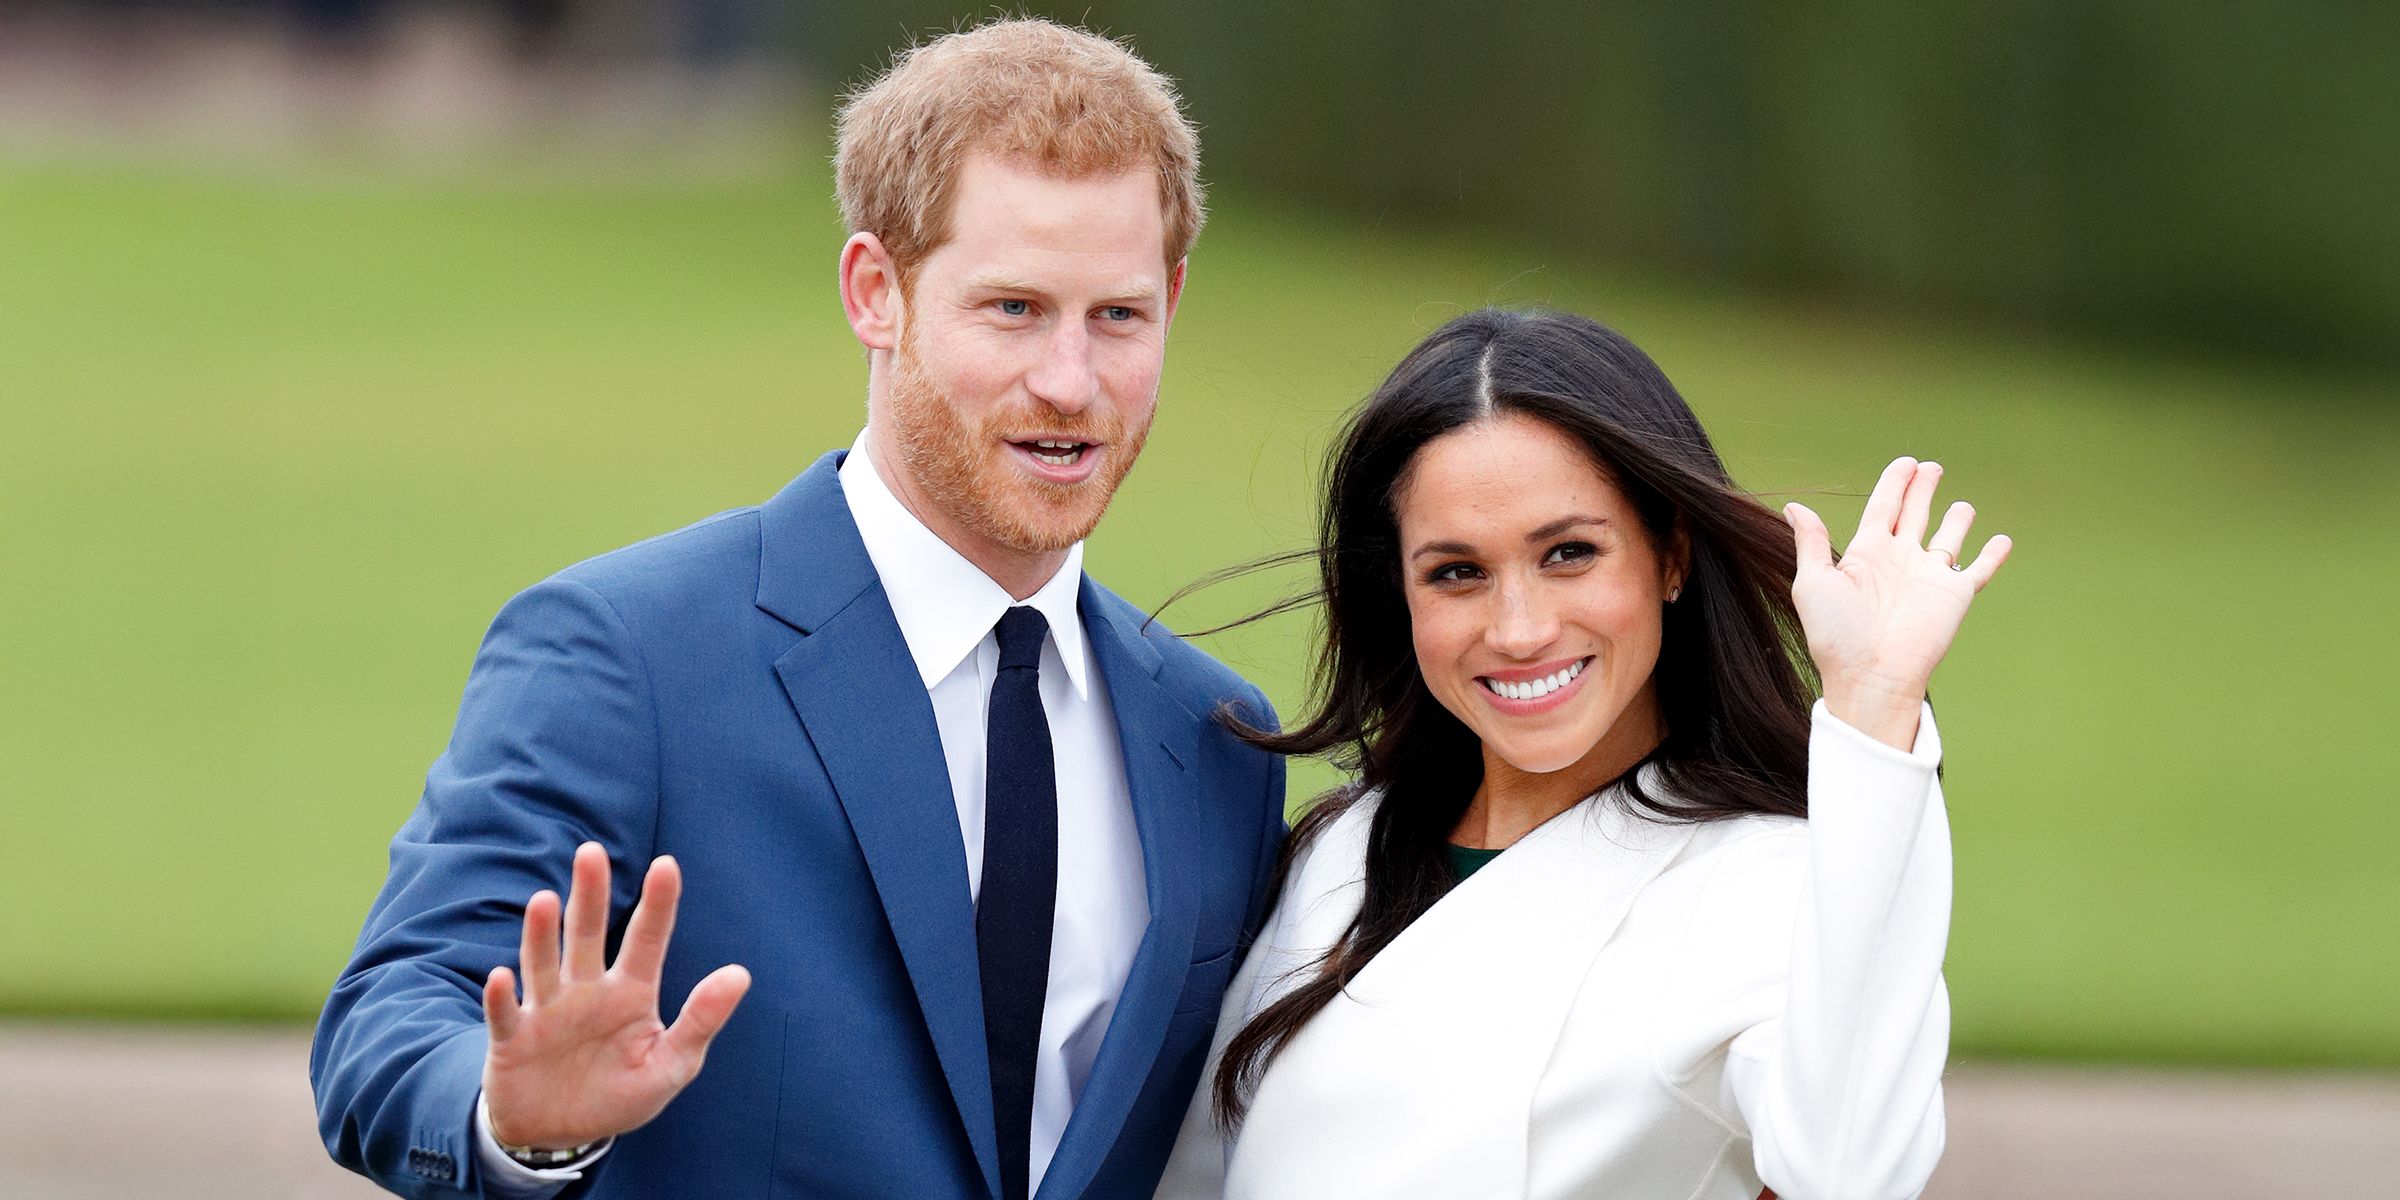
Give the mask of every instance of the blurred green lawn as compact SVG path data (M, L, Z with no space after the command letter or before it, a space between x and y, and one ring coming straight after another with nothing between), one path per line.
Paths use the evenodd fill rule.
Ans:
M236 173L53 162L0 169L0 998L6 1011L283 1017L313 1013L382 877L384 847L441 746L480 631L507 595L570 562L768 494L860 425L864 370L831 288L837 229L822 173L472 176L352 169ZM1199 245L1150 450L1091 548L1092 572L1141 604L1216 566L1306 540L1313 474L1332 422L1422 333L1468 305L1549 302L1615 322L1654 353L1709 422L1742 479L1761 490L1810 489L1839 527L1882 462L1901 452L1942 459L1955 489L2020 546L1939 678L1959 861L1951 980L1962 1053L2400 1064L2400 748L2394 589L2400 578L2400 387L2151 360L1733 299L1563 268L1513 249L1328 224L1229 199ZM1305 620L1215 638L1211 647L1295 706ZM1184 628L1235 615L1294 581L1263 579L1217 588L1169 615ZM1296 799L1330 777L1302 771Z

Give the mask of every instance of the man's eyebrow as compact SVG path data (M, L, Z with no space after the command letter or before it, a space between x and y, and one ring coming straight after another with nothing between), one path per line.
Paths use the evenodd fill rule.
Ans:
M1611 523L1606 518L1576 514L1560 518L1544 525L1528 533L1525 541L1534 542L1546 540L1583 525L1596 525L1605 526Z
M1046 295L1049 290L1042 286L1010 275L991 274L971 277L965 284L970 290L1015 292ZM1160 295L1160 289L1154 280L1127 281L1121 287L1101 290L1102 303L1119 303L1140 304L1152 302Z
M1039 292L1043 289L1031 283L1013 276L993 274L973 276L966 281L966 286L973 289L1030 292Z

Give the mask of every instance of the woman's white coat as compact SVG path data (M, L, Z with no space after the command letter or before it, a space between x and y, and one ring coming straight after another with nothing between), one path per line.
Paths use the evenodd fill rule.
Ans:
M1450 893L1387 947L1286 1045L1262 1078L1237 1137L1218 1128L1209 1089L1226 1040L1253 1014L1305 977L1358 909L1371 800L1337 818L1295 862L1277 906L1229 990L1205 1077L1157 1195L1163 1200L1356 1200L1598 1197L1751 1200L1767 1185L1787 1200L1903 1200L1920 1192L1941 1152L1949 1006L1941 977L1950 906L1950 845L1936 769L1941 751L1928 706L1912 753L1882 746L1818 708L1812 720L1809 821L1765 816L1676 825L1641 818L1613 788L1541 826Z

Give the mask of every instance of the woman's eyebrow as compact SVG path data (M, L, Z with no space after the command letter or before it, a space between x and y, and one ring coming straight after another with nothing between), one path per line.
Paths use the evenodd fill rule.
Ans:
M1525 539L1529 542L1538 542L1557 536L1581 525L1596 525L1605 526L1610 523L1606 518L1578 514L1560 518L1529 532Z
M1606 526L1610 524L1608 518L1579 514L1574 514L1554 520L1529 532L1524 539L1529 543L1547 540L1577 527L1587 525ZM1426 543L1411 550L1408 557L1414 558L1432 554L1471 556L1477 552L1474 546L1457 540Z

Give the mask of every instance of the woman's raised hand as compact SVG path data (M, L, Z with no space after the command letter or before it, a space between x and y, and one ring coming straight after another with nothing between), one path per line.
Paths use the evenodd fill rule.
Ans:
M1951 505L1929 543L1925 541L1933 496L1942 475L1940 465L1903 457L1888 465L1871 494L1856 535L1837 562L1822 518L1801 503L1788 504L1783 511L1795 533L1798 563L1792 591L1812 658L1820 671L1827 706L1835 716L1883 742L1905 750L1913 746L1919 712L1931 674L1947 652L1975 595L1993 578L2013 546L2005 534L1991 538L1971 563L1961 561L1975 510L1963 501Z

